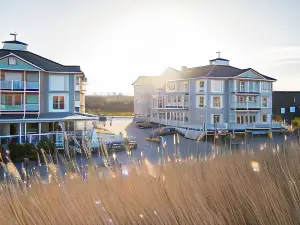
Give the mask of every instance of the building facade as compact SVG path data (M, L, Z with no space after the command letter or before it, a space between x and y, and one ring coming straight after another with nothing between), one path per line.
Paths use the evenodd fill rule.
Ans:
M57 131L59 125L63 125L63 129L70 130L75 129L75 121L90 119L83 114L85 111L84 101L86 77L79 66L65 66L31 52L27 50L28 44L15 40L11 41L4 41L2 50L0 48L0 73L1 77L0 82L0 144L7 141L8 138L12 138L18 142L32 141L32 138L40 140L43 135L48 136L53 132Z
M200 67L190 68L183 67L182 70L177 72L176 78L170 79L164 83L164 87L160 92L152 94L151 112L150 121L159 123L164 125L179 126L211 130L219 129L236 130L243 130L247 129L273 127L278 125L272 122L272 90L273 84L276 80L270 77L264 75L250 68L246 69L239 69L229 65L229 60L219 58L211 60L209 65Z

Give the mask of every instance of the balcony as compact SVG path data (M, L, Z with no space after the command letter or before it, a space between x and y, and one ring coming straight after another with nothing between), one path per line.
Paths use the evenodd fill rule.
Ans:
M173 103L168 103L166 104L166 108L183 109L188 109L189 107L189 102L183 102L185 103L181 102L175 102Z
M254 109L259 110L261 107L260 103L248 102L244 103L238 102L234 102L230 104L230 108L233 109L240 109L244 110L243 109L247 110L248 109Z
M24 81L0 81L0 86L1 90L24 90Z
M26 90L39 90L39 82L26 82Z
M37 103L35 104L26 104L25 109L26 107L26 111L39 111L39 104Z
M254 88L248 88L250 89L246 88L242 88L238 87L236 88L236 92L241 93L259 94L260 93L260 89L258 87Z
M0 110L3 111L23 111L24 109L23 105L13 105L1 104L0 106Z
M18 91L20 90L24 90L25 86L25 82L23 81L18 81L12 80L14 81L0 81L0 89L3 90L14 90ZM39 82L26 82L26 90L38 90L39 88Z

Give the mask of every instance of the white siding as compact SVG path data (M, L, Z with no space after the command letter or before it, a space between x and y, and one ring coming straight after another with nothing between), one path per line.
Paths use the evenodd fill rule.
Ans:
M49 91L69 91L69 75L49 75Z

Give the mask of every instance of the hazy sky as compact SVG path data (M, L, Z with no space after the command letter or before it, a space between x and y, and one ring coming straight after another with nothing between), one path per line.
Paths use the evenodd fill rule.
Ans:
M167 67L198 66L207 65L209 60L216 57L216 51L221 49L221 57L229 59L232 66L243 68L251 67L266 75L278 79L275 85L275 90L300 90L300 0L283 0L226 0L214 1L194 0L175 0L171 1L157 0L87 0L83 1L67 0L16 0L12 1L1 1L0 41L11 40L9 33L15 31L19 34L18 39L29 44L29 50L63 64L80 65L88 78L88 93L112 91L133 94L133 89L131 85L139 75L160 75Z

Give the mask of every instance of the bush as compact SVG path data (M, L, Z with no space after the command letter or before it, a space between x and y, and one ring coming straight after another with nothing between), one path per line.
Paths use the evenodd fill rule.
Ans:
M300 128L300 118L299 117L295 117L292 121L292 123L293 127Z
M54 142L49 140L40 140L37 144L37 149L39 150L43 149L44 150L46 154L51 155L54 161L57 161L56 156L56 147ZM43 159L43 157L41 157L39 158Z
M22 144L14 143L16 142L12 142L8 144L8 148L10 152L10 157L13 162L22 161L24 161L24 157L28 157L29 160L31 160L35 161L37 158L37 151L34 145L29 143Z

